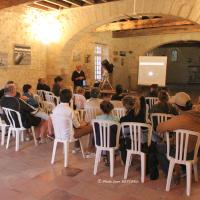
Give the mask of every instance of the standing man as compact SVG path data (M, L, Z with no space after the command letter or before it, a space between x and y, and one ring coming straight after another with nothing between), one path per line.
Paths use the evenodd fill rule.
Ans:
M76 68L77 69L73 72L72 77L73 78L71 78L74 83L74 88L76 88L78 86L82 87L84 86L83 81L86 80L85 74L81 69L82 66L81 65L77 65Z

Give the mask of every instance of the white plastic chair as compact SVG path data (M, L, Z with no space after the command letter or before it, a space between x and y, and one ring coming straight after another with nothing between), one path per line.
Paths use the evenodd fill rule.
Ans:
M23 132L28 129L23 127L20 113L19 112L8 108L2 107L3 110L9 122L9 128L6 147L7 150L9 146L10 138L11 134L15 133L16 143L15 150L17 151L19 150L20 136L21 134L21 140L23 143L24 139ZM37 145L37 141L34 128L32 125L31 129L33 136L35 144L36 145ZM18 128L15 120L17 120L19 126ZM14 115L16 119L13 118Z
M149 112L153 105L157 103L159 101L158 97L145 97L146 107L146 122L150 121L149 120Z
M198 180L198 174L197 167L198 157L197 157L200 144L200 133L192 131L180 129L181 130L177 130L173 131L175 133L176 141L176 146L175 155L174 157L170 155L170 137L168 132L166 133L167 135L167 156L169 160L170 164L169 165L168 175L167 178L166 191L169 191L170 189L171 181L175 164L177 164L186 165L187 181L186 193L189 197L190 196L191 190L191 181L192 171L192 167L193 165L195 181L197 182ZM194 155L192 160L187 160L188 148L188 144L191 137L196 137L196 144L194 148Z
M114 108L112 112L113 114L113 116L115 116L120 120L121 117L125 116L126 112L125 114L125 109L123 108Z
M6 128L10 126L8 125L4 122L3 122L1 118L0 119L0 123L1 137L1 145L2 147L5 143L5 142Z
M48 102L50 102L54 104L55 106L59 104L60 100L59 97L55 96L54 93L47 91L43 91L43 92L45 96L45 100Z
M79 122L81 122L85 120L85 115L86 111L83 109L78 109L74 111L75 114Z
M113 177L114 171L114 153L119 147L119 142L120 128L120 124L112 121L100 120L92 120L93 129L95 141L96 151L95 163L94 168L94 175L98 174L97 173L98 164L100 161L102 151L109 151L110 155L110 177ZM111 146L111 143L110 145L112 135L111 130L111 126L115 126L117 127L116 132L116 136L115 145ZM96 128L98 128L99 135L97 135ZM97 142L97 138L99 138L99 143ZM95 126L98 125L98 127Z
M46 100L44 98L44 92L46 91L42 90L37 90L37 93L40 97L42 101Z
M67 118L59 115L53 115L52 113L51 117L54 130L55 137L54 142L52 155L51 164L54 164L56 151L57 147L57 143L61 143L63 144L64 152L64 167L67 167L68 165L69 143L79 140L83 158L85 158L85 156L81 141L80 139L75 139L74 137L74 133L72 121L71 119L65 119Z
M48 113L46 114L51 114L53 109L55 108L55 104L52 103L47 101L43 101L42 104L43 104L43 108L44 112Z
M99 107L88 107L90 108L85 108L85 112L86 114L85 118L87 122L90 122L94 119L96 119L96 116L100 114L101 112Z
M175 115L170 114L160 113L152 113L150 116L152 126L154 130L155 131L156 131L155 129L158 125L159 124L169 120L170 119ZM163 138L165 135L163 134L158 135Z
M124 175L124 179L127 179L128 175L128 172L131 160L131 156L134 154L142 156L141 157L141 181L143 184L145 180L146 168L146 154L142 152L141 145L141 138L143 133L142 132L142 128L147 128L148 130L147 137L150 137L151 135L152 129L151 125L143 123L129 122L123 122L125 123L121 123L122 131L122 132L124 136L127 131L130 133L131 144L131 148L129 149L127 149L127 155L125 169Z

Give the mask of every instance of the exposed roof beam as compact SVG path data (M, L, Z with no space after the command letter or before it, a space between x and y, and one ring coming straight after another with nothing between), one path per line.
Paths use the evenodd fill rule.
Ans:
M198 25L181 25L183 26L178 26L164 27L152 28L146 29L132 30L118 31L114 31L112 34L113 38L117 38L134 37L144 36L155 35L172 34L185 33L196 32L200 32L200 26Z
M97 32L112 31L126 30L135 29L142 29L158 27L165 27L179 25L189 25L193 24L193 23L187 20L185 20L174 18L157 18L153 19L137 20L126 21L124 22L117 22L111 23L101 26L96 29Z
M50 9L59 10L60 8L60 6L54 4L44 1L36 1L38 2L34 2L36 3L34 4L41 5Z
M46 7L36 4L32 4L28 5L28 7L32 7L38 9L45 11L49 11L50 9Z
M95 1L93 0L81 0L84 2L90 5L95 4Z
M0 9L7 8L8 7L15 6L26 3L31 3L35 1L32 0L0 0Z
M61 0L63 1L76 6L82 6L83 4L83 2L76 0Z
M71 7L71 4L68 3L61 0L44 0L47 2L60 6L64 8L68 8Z

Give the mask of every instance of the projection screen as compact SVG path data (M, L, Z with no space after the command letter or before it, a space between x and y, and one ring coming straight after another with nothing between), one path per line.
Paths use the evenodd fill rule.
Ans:
M139 59L139 66L138 81L138 85L146 85L157 84L160 86L165 86L166 84L166 75L167 61L167 57L165 56L140 56Z

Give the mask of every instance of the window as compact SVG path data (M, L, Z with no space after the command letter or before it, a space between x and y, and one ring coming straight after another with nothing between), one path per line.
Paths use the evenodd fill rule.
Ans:
M108 49L105 45L97 44L96 43L95 50L95 60L94 58L95 62L95 80L99 81L100 80L102 79L102 75L101 64L102 60L107 59L108 59Z

